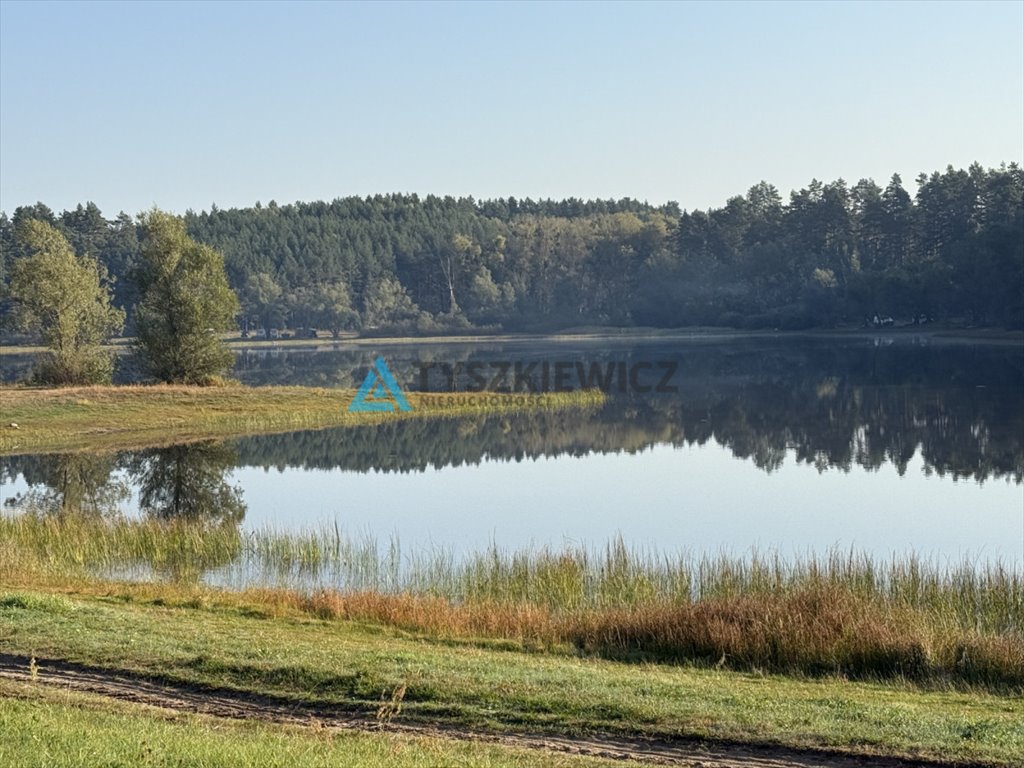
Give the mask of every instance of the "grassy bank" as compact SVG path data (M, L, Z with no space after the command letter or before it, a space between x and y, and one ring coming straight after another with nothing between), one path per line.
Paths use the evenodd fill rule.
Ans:
M174 598L137 587L114 587L99 591L79 590L66 594L23 589L0 594L0 648L2 652L63 659L172 683L214 687L369 713L377 711L384 695L405 686L400 721L456 724L495 732L526 731L567 734L604 733L827 748L862 754L892 754L1010 766L1024 757L1024 699L969 690L929 691L897 684L854 682L834 677L807 679L655 664L634 664L596 659L570 650L537 653L483 639L447 640L362 621L324 620L282 604L268 606L263 596L183 590Z
M242 534L235 526L26 514L0 518L0 576L6 584L70 584L128 573L163 582L164 598L206 575L239 591L259 589L263 605L319 618L378 622L440 638L486 637L528 647L577 652L609 659L687 663L751 671L911 680L919 683L983 686L995 691L1024 690L1024 574L997 563L953 567L910 556L881 562L849 552L786 560L776 556L674 556L628 549L620 541L598 549L488 551L460 558L441 550L403 550L395 540L382 545L370 538L348 538L335 529L298 534L269 531Z
M552 393L540 395L487 393L484 402L439 403L436 399L413 391L405 394L413 410L403 413L349 413L347 409L356 394L355 390L296 387L248 387L237 385L202 387L158 385L152 386L92 387L53 389L0 388L0 454L17 454L44 451L124 449L202 439L372 423L386 419L448 417L528 409L582 407L599 404L603 395L592 392Z

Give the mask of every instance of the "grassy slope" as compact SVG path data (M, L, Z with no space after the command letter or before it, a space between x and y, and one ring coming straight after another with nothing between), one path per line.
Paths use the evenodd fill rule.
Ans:
M600 395L592 393L556 393L535 396L488 394L486 406L424 404L419 393L406 393L413 410L407 413L349 413L347 409L356 392L349 390L297 387L197 387L162 385L158 386L92 387L57 389L0 388L0 454L80 450L123 449L199 439L371 423L384 419L451 416L539 407L571 407L600 402Z
M976 692L926 691L896 684L854 683L836 679L809 680L661 665L635 665L581 658L572 655L524 653L512 643L441 641L374 625L312 619L299 615L265 616L254 606L183 603L177 606L124 600L121 596L72 598L25 592L0 598L0 651L60 658L192 682L374 709L383 692L407 684L405 718L438 719L494 729L522 728L567 733L598 730L840 748L869 753L890 753L1011 765L1024 759L1024 700Z
M93 696L0 680L0 765L18 768L33 766L56 768L89 765L131 768L142 765L221 766L261 765L344 766L375 768L416 768L441 764L458 768L526 768L537 764L538 756L534 751L447 739L389 733L338 732L256 723L227 721L198 715L176 714L158 708L121 704ZM610 761L550 754L544 756L544 764L558 768L620 765Z

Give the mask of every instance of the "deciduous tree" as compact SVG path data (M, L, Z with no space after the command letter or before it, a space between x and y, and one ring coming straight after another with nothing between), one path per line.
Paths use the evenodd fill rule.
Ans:
M143 216L144 238L141 263L137 273L140 300L136 310L137 344L152 374L162 381L195 384L208 384L227 373L233 362L233 356L217 334L234 328L239 303L226 278L223 256L211 247L197 243L187 235L184 223L179 218L155 209Z
M92 257L76 256L67 240L53 225L37 220L26 220L17 227L16 238L25 255L14 262L9 293L14 303L14 323L23 330L39 332L50 351L38 370L38 377L47 383L62 385L109 383L113 370L112 354L101 347L104 340L123 329L124 312L111 306L106 269Z

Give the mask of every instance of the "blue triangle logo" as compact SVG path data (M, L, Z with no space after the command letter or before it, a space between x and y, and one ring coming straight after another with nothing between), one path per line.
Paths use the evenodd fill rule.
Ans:
M375 412L412 411L411 407L382 357L378 357L363 382L359 390L348 409L349 412Z

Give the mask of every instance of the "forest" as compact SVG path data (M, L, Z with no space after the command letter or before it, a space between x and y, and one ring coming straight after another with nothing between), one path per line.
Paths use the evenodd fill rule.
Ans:
M185 212L187 234L223 253L229 281L240 301L239 327L244 331L289 328L374 335L456 333L467 330L547 331L598 326L673 328L696 325L781 330L938 322L1024 329L1024 171L1013 163L988 170L979 165L919 175L913 197L895 173L883 188L872 180L813 182L784 198L775 186L762 181L718 208L691 211L634 200L497 200L393 194L281 205L273 201L248 208ZM60 229L77 253L92 256L106 268L115 306L127 313L127 333L132 332L143 231L138 217L122 212L109 219L91 202L58 214L40 202L0 214L0 274L7 285L13 261L26 254L17 234L23 222L39 219Z

